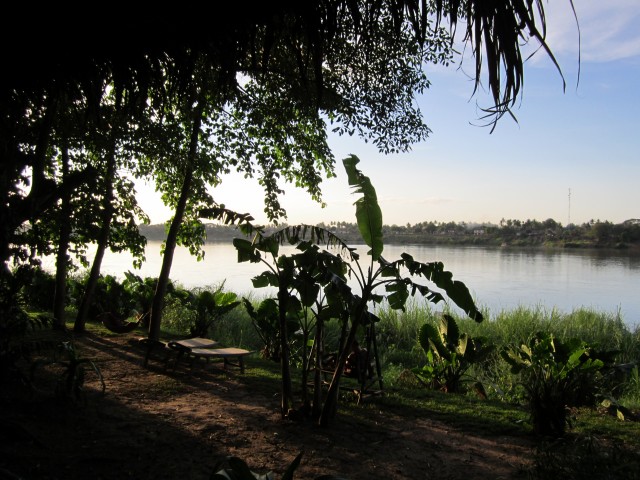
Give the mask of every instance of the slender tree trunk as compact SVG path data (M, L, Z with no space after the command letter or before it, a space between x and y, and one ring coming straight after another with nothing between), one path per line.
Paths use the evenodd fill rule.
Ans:
M55 289L53 311L53 328L59 330L66 330L64 315L66 300L66 291L67 269L69 260L68 251L70 241L71 227L71 223L69 219L71 215L71 211L70 192L66 192L62 198L61 213L60 211L61 218L56 263ZM66 181L69 173L69 164L68 147L64 144L62 152L62 182Z
M197 152L203 107L202 102L199 102L194 111L193 126L191 134L190 143L184 178L179 198L174 216L170 226L165 245L163 261L152 304L149 326L149 332L148 337L152 344L159 339L164 299L167 287L179 230L190 194L193 181L193 171Z
M113 217L113 177L115 173L115 168L108 167L107 172L105 193L102 223L97 242L97 248L85 289L74 325L74 332L79 333L84 332L89 310L91 305L100 274L102 261L108 244L112 217ZM113 164L115 167L115 160Z
M322 364L324 353L324 320L319 318L318 317L316 328L316 335L314 344L315 350L314 367L314 390L312 410L312 418L317 421L320 418L322 406L322 391L323 387L322 382Z
M314 349L309 349L309 340L310 336L306 326L303 332L302 355L302 370L301 375L302 403L305 411L310 411L311 404L311 400L309 396L309 390L308 385L310 368L314 363L313 359Z
M114 198L113 186L114 186L116 171L116 152L117 138L119 134L119 130L115 123L112 127L110 143L110 149L108 153L105 177L103 207L101 226L97 241L97 248L87 282L74 324L74 332L79 333L84 333L88 314L99 278L101 267L101 263L108 245L114 208L113 206Z

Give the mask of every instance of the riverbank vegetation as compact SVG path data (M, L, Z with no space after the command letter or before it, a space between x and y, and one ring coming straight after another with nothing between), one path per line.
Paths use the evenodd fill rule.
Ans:
M611 364L626 365L619 383L609 392L601 392L599 400L606 400L605 393L628 409L640 410L640 380L638 374L638 361L640 357L640 327L631 327L615 312L602 312L587 308L564 312L542 306L524 307L496 312L483 310L484 322L478 323L447 309L437 309L428 303L410 300L404 310L395 310L383 304L376 311L376 340L385 383L392 389L414 378L408 370L426 363L427 354L420 342L420 330L426 323L437 328L443 313L454 318L458 330L473 338L482 338L485 345L491 345L495 353L471 367L464 377L468 387L479 381L483 384L487 397L508 403L522 401L522 392L518 383L518 375L513 374L498 353L510 344L525 344L538 333L550 334L560 342L578 339L602 352L612 352ZM236 293L225 291L223 284L207 288L187 289L171 283L167 298L162 327L165 336L178 337L190 336L195 329L207 325L203 336L213 337L222 343L267 353L272 338L264 335L266 329L238 302ZM130 273L122 282L111 276L102 277L99 283L97 299L91 308L93 319L106 310L119 317L133 319L153 294L154 278L143 279ZM28 310L47 316L51 314L51 293L55 287L55 276L36 268L29 276L24 275L25 283L20 290L20 296L28 300ZM78 307L78 297L73 296L83 282L83 278L71 277L67 287L71 294L66 313L68 320L74 317ZM338 323L329 323L325 332L327 345L337 346L340 332ZM217 298L222 315L212 308L207 311L198 299ZM291 329L296 333L291 339L293 352L300 352L302 348L299 326ZM256 308L266 299L257 295L244 300ZM474 395L473 388L465 388L464 392ZM297 353L293 363L302 362Z
M599 352L615 352L595 376L587 377L589 390L582 392L588 402L567 407L566 431L560 440L556 435L535 437L536 451L532 452L527 469L530 478L546 478L558 472L578 478L587 472L612 478L626 478L627 468L638 464L640 429L640 385L637 362L640 357L640 330L629 328L618 315L585 309L564 313L541 307L533 307L497 312L484 311L484 321L480 323L448 311L460 332L493 348L490 354L470 367L462 377L459 393L452 393L423 381L414 371L428 365L428 355L420 340L420 331L426 324L438 328L444 312L426 304L409 301L404 311L381 306L376 311L376 336L384 386L383 394L364 396L361 405L356 405L357 396L347 390L342 392L343 415L356 418L360 429L365 428L366 419L379 410L399 420L406 414L413 419L425 418L445 424L453 432L460 429L472 436L497 437L508 443L512 435L520 436L533 431L523 371L515 373L500 353L510 346L527 345L539 333L553 335L559 346L578 338ZM114 379L124 374L112 371L117 362L108 358L89 356L82 337L66 339L77 345L70 357L57 357L58 366L63 362L66 368L59 371L60 379L69 380L69 390L57 390L56 394L79 400L90 391L86 388L107 377L107 394L113 398ZM262 353L265 346L263 332L244 306L238 306L211 321L206 335L223 343ZM199 321L197 306L186 299L197 297L202 290L188 291L174 284L168 296L161 337L166 340L188 336ZM40 299L40 304L25 304L33 320L39 317L42 327L12 339L13 346L20 343L30 349L32 358L50 358L46 344L40 340L36 345L33 340L40 337L51 313L46 292L54 283L53 277L43 272L38 284L24 284L23 298ZM279 362L257 355L248 359L247 380L252 398L260 395L273 396L280 387ZM109 297L109 305L118 305L126 312L139 307L134 278L127 283L105 277L98 290ZM147 403L158 394L161 398L153 400L156 408L185 391L181 374L175 379L168 375L164 384L140 393ZM297 401L301 389L303 336L297 331L290 339L293 383ZM114 351L115 335L93 320L88 323L89 337L104 338ZM327 345L336 345L341 333L336 322L329 322L326 329ZM66 313L69 326L74 321L77 305L70 301ZM246 299L257 308L265 299L257 297ZM224 292L224 285L208 288L212 294ZM353 378L344 378L345 386L358 387ZM42 375L43 361L38 361L36 381ZM134 338L145 333L141 327L129 334ZM246 455L248 465L256 465L251 455ZM83 369L82 375L69 375Z

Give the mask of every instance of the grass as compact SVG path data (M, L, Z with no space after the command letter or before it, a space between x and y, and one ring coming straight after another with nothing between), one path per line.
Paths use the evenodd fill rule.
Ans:
M539 306L529 308L522 307L494 314L485 310L485 322L479 323L452 313L462 332L466 332L473 337L484 336L499 349L510 343L524 342L537 331L551 332L562 341L575 336L602 350L615 350L619 352L616 359L618 363L637 363L640 358L640 329L630 330L625 324L619 312L609 313L598 312L590 309L579 309L566 314ZM439 312L429 305L409 301L404 312L380 307L376 312L380 319L376 327L376 335L386 384L393 387L406 369L425 364L425 354L417 342L417 332L424 323L434 323L438 320ZM243 307L238 307L213 325L210 336L223 344L258 351L263 346L249 317ZM518 399L517 378L510 374L509 369L497 354L480 367L471 368L469 374L472 379L482 381L493 400L514 401ZM188 325L176 321L185 314L179 304L169 304L165 312L166 320L163 324L163 335L169 339L188 335ZM617 392L617 400L625 407L635 409L640 408L640 378L636 369L628 378L624 387ZM334 321L327 324L327 329L335 342L338 337L339 325ZM98 324L94 326L97 334L104 336L116 335ZM75 318L74 311L68 311L68 318ZM139 334L143 337L147 333L140 329Z
M547 442L541 442L534 457L535 463L528 476L533 479L557 480L578 479L640 479L640 453L620 443L588 435L584 436L574 436Z

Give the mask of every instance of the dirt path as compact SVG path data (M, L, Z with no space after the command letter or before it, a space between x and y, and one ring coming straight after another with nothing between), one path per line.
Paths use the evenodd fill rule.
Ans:
M530 462L534 446L528 437L500 437L469 434L437 421L381 411L371 407L358 409L355 415L340 415L331 428L320 428L309 423L282 421L279 414L279 399L276 392L271 396L255 394L248 382L233 371L226 374L214 366L191 374L183 369L167 375L158 362L152 362L147 370L142 367L142 351L123 337L102 338L89 335L76 341L82 354L99 362L107 387L104 397L98 393L94 374L88 374L89 396L86 406L79 408L55 403L49 395L20 401L8 391L0 395L0 468L28 479L208 479L218 461L230 455L244 459L255 472L273 471L278 479L299 452L304 451L302 462L295 475L296 479L313 479L323 474L334 474L353 480L374 478L397 479L480 479L527 478L522 469Z

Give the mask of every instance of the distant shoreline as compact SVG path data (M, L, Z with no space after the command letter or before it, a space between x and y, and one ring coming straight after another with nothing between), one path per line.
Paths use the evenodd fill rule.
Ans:
M556 224L551 227L537 221L530 225L526 223L515 226L482 226L470 227L465 224L427 224L428 230L420 225L413 226L383 226L383 238L385 243L392 245L467 246L548 249L594 249L628 251L632 253L640 252L640 223L628 223L614 225L608 222L565 228ZM233 226L205 224L206 243L231 242L235 238L243 237L242 233ZM342 222L328 226L318 225L329 230L348 244L361 244L362 239L356 225ZM164 241L166 237L165 225L161 224L140 226L140 232L150 241ZM267 228L267 233L282 228L283 226Z

